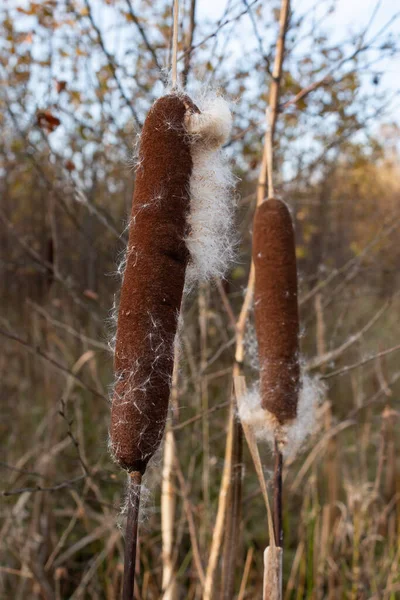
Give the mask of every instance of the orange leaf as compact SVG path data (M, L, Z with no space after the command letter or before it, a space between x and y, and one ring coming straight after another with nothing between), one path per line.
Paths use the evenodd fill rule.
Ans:
M47 111L39 111L37 114L37 122L38 126L52 133L61 123L60 119L54 116L50 111L46 110Z
M60 81L56 81L56 89L57 93L60 93L66 89L67 83L67 82L62 80Z
M76 169L75 165L72 160L67 160L65 164L65 168L70 172Z

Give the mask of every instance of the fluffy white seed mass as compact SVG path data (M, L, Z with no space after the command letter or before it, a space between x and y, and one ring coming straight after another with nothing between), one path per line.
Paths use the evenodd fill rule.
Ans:
M184 125L191 138L193 167L190 183L190 191L191 205L188 219L190 230L186 242L191 258L187 269L186 284L189 288L197 281L204 281L216 277L223 277L234 256L233 218L235 205L233 190L235 180L227 159L221 147L227 140L231 132L232 118L228 103L222 98L213 94L207 94L195 101L201 113L189 114Z
M323 383L316 377L311 377L303 372L301 379L301 385L297 410L297 418L290 422L281 425L273 414L262 408L258 381L245 395L238 399L238 411L240 420L250 426L258 440L268 442L272 450L274 446L274 438L277 438L281 451L285 457L293 457L300 451L308 436L312 434L316 428L317 407L321 403L325 389Z

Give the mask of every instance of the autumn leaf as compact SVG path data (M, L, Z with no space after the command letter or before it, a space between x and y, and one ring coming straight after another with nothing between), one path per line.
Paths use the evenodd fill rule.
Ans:
M66 81L60 80L61 81L56 81L56 90L58 94L65 90L67 86L67 82Z
M75 165L72 160L67 160L65 164L65 168L70 172L76 169Z
M54 116L51 112L47 110L48 111L39 111L37 114L37 123L39 127L44 129L49 132L53 132L61 123L60 119Z

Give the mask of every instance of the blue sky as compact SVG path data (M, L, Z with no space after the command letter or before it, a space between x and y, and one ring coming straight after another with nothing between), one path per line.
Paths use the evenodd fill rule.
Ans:
M335 10L324 20L323 28L332 42L338 44L353 37L364 29L374 15L367 39L371 38L394 17L400 17L400 0L332 0L331 4L335 6ZM389 93L400 92L400 54L377 64L376 69L382 73L380 89L387 89ZM223 13L227 0L197 0L198 18L217 22ZM306 14L310 24L312 20L312 10L317 4L321 14L325 13L330 0L316 2L316 0L292 0L292 9L297 15ZM237 58L243 56L243 46L247 47L254 38L249 19L246 15L240 22L242 37L240 41L236 39ZM400 45L400 18L396 18L390 29ZM390 118L400 124L400 103L394 102ZM244 2L231 2L237 6L233 14L239 13L244 7ZM277 6L277 2L264 3L264 7ZM367 86L372 78L366 78ZM233 46L233 55L236 50ZM267 40L267 45L272 40Z
M336 11L330 18L333 29L339 25L349 31L355 31L364 24L366 24L377 3L377 0L336 0ZM198 0L198 10L203 15L207 15L208 18L217 20L221 15L226 4L226 0ZM397 0L381 0L375 21L378 28L380 26L400 9L400 2ZM315 0L292 0L292 10L304 13L315 5ZM397 27L397 32L400 36L400 21Z

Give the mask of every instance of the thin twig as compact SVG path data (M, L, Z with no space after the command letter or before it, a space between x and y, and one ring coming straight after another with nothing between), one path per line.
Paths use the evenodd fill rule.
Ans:
M173 89L177 87L178 80L177 69L177 63L178 41L179 19L179 0L174 0L173 17L173 36L171 68L171 73L172 87Z
M244 569L242 579L238 596L238 600L244 600L246 588L247 583L251 567L254 552L254 548L250 547L247 553Z
M133 10L131 0L127 0L128 10L132 20L135 24L139 32L146 47L152 56L155 64L160 71L162 70L161 65L159 64L157 56L154 48L150 43L145 31L136 15Z
M88 18L92 26L95 31L101 48L106 58L114 79L120 92L122 97L124 100L126 105L130 110L133 117L137 125L140 129L142 125L137 113L134 108L132 100L127 97L123 88L119 77L117 72L117 68L114 59L107 49L106 49L102 34L99 28L94 21L90 4L88 0L84 0L87 11Z
M236 21L240 19L240 18L248 13L250 8L259 2L259 0L253 0L253 2L248 5L245 10L244 10L234 17L227 19L218 25L214 32L208 35L195 45L194 45L189 49L185 50L178 58L178 62L184 58L186 54L192 54L192 52L203 45L208 41L218 35L219 31L227 25Z
M1 495L6 497L9 496L18 495L22 494L26 492L34 493L41 492L51 492L60 490L66 488L72 487L84 479L88 476L86 474L74 478L69 480L64 481L49 487L45 487L38 485L30 487L26 487L9 490L5 490L1 492Z
M190 503L187 491L187 485L183 474L178 455L175 448L174 456L177 476L181 489L188 525L193 555L194 562L201 585L204 585L205 581L205 576L201 558L201 554L196 532L195 522L194 521L192 508Z
M230 411L231 415L228 421L228 430L226 440L224 466L219 493L217 514L213 534L206 574L203 593L203 600L212 600L214 588L214 584L223 536L228 497L231 482L232 464L233 437L234 421L234 411L233 398L230 404Z
M69 419L66 413L66 404L64 398L61 398L60 402L61 404L61 409L59 410L59 414L65 421L67 425L67 435L71 440L76 450L78 455L78 459L81 465L86 476L90 476L90 472L88 467L81 454L78 440L76 438L72 430L73 419Z
M285 40L287 29L290 4L290 0L282 0L279 21L279 33L276 45L276 49L269 100L268 129L266 138L268 189L268 198L274 198L274 190L273 173L274 169L273 160L273 149L275 132L278 115L280 88L285 47Z
M86 384L80 377L76 375L69 369L57 361L41 350L39 346L34 346L25 340L13 333L0 328L0 334L9 339L15 341L25 347L29 352L42 358L59 370L67 374L82 385L87 390L96 396L101 398L107 402L109 401L105 396Z
M182 81L184 88L187 84L188 76L190 71L191 63L191 51L193 44L194 33L196 25L195 12L196 14L196 0L191 0L190 4L189 23L189 28L187 36L187 40L185 44L187 52L185 52L184 59L184 65L182 73Z
M400 344L393 347L380 352L362 360L356 363L351 364L344 367L321 376L321 379L328 379L340 375L347 373L352 370L359 367L364 365L376 359L387 355L400 350Z
M358 332L350 336L344 343L330 351L324 353L308 361L306 365L306 370L313 370L319 368L327 363L335 360L339 357L362 337L378 320L390 305L390 301L387 301L380 309Z
M206 414L208 416L217 411L230 405L230 401L225 401L218 404L184 421L173 426L172 429L173 431L177 431L182 429L186 427L186 426L204 418Z

